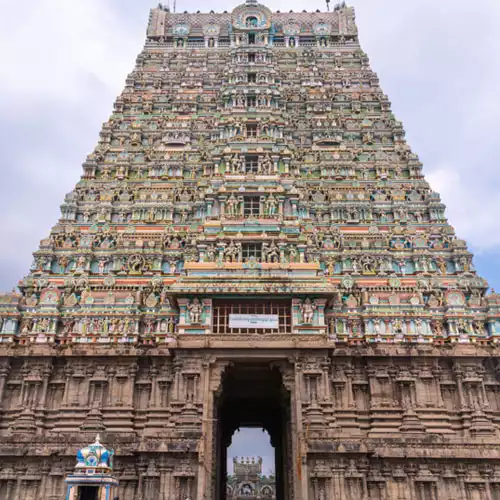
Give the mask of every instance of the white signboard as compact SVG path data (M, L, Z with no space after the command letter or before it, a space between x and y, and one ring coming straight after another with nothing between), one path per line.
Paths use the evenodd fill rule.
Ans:
M243 328L266 329L279 329L279 315L270 315L248 314L229 314L229 328Z

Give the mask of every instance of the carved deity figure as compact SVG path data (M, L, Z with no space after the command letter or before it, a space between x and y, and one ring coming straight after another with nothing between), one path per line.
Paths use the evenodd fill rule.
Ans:
M87 261L85 257L84 256L80 256L77 258L76 265L76 269L79 270L84 270L86 267Z
M401 275L405 276L406 272L406 262L402 260L398 264L400 269Z
M272 173L274 165L272 160L268 154L261 159L259 157L259 173L261 173L265 175L268 175Z
M226 206L226 215L230 217L236 217L238 214L238 201L234 194L231 194L231 195L227 201Z
M422 332L423 324L422 320L419 318L418 317L415 321L415 332L419 335L420 335L424 332Z
M212 245L207 248L205 256L205 261L208 262L215 262L217 255L217 251L214 245Z
M224 249L224 256L226 261L231 262L239 262L241 259L241 250L240 252L241 243L235 244L232 240L229 245Z
M289 260L291 263L295 263L298 262L299 258L299 253L296 247L295 246L291 246L289 250ZM333 275L333 271L331 274Z
M403 326L401 320L396 318L392 320L391 325L393 333L398 334L402 333L403 329Z
M242 96L237 96L236 99L235 104L236 102L236 107L244 107L245 105L245 98Z
M270 194L268 198L266 199L265 204L265 208L267 215L275 215L277 212L277 206L278 204L276 199L273 194Z
M440 274L445 275L447 274L447 267L446 262L443 258L439 258L436 262L436 266L438 269Z
M474 334L479 336L484 334L484 326L482 322L480 321L474 321L472 326ZM1 332L1 328L0 326L0 330Z
M470 263L468 258L466 257L461 257L459 260L459 264L463 272L469 272L470 270Z
M274 241L269 246L267 243L263 243L262 250L262 254L265 262L271 263L279 261L280 253L279 249Z
M142 268L144 263L144 259L139 255L134 254L129 257L128 262L128 267L130 271L134 273L138 273L140 272Z
M203 307L201 303L198 298L194 298L187 306L188 311L189 315L189 319L191 324L197 324L201 323L201 316L203 309Z
M468 321L464 319L459 319L457 323L457 327L459 335L460 334L466 334L470 333L470 330Z
M312 324L313 320L314 312L317 308L316 303L311 301L311 299L307 298L301 303L300 308L300 310L302 315L303 323L306 324Z
M104 274L105 270L105 267L108 262L106 259L100 259L98 263L98 270L99 274Z
M408 213L406 209L404 207L400 206L395 210L395 214L399 220L400 221L405 223L408 217Z

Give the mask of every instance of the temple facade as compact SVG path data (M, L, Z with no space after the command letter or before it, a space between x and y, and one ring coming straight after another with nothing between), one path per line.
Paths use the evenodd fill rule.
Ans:
M353 8L338 4L332 12L273 13L265 6L250 0L227 13L173 13L161 5L151 11L146 41L94 149L83 164L83 175L63 201L60 218L37 250L31 270L19 283L19 292L0 295L0 499L5 500L64 499L76 452L99 435L115 455L112 480L121 500L228 500L235 497L226 472L227 449L236 428L264 427L276 452L276 476L270 499L286 500L500 500L500 385L499 378L500 298L474 270L471 253L448 222L441 199L426 182L418 156L412 151L359 41ZM243 483L235 495L249 490Z

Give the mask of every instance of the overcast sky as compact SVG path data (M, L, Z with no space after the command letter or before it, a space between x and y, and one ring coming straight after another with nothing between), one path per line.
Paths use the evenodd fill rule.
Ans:
M9 290L28 272L32 253L58 218L60 203L80 177L82 162L95 145L101 125L111 114L113 101L121 91L144 41L149 9L158 3L151 0L0 0L0 53L2 64L0 83L0 207L3 221L0 248L0 290ZM356 9L361 42L391 101L397 118L403 121L409 142L424 164L424 171L433 188L440 193L448 208L447 214L459 237L466 238L475 254L476 267L492 286L500 289L500 171L498 164L500 129L500 0L351 0ZM287 0L266 3L273 10L324 9L324 2ZM224 1L205 0L203 10L230 10L237 4ZM253 455L254 435L247 434L241 445L236 454ZM198 1L177 0L177 10L195 11L201 7Z

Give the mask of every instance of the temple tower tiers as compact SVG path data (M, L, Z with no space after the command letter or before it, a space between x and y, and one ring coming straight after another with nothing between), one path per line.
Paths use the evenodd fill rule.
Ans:
M265 427L276 452L276 475L270 496L279 500L500 500L500 391L497 341L500 333L500 295L486 293L488 285L474 270L471 253L446 220L441 199L426 183L418 156L411 150L359 42L353 9L342 4L330 12L279 13L250 0L227 13L173 13L161 5L151 11L146 42L93 152L84 160L82 177L62 203L60 219L36 252L30 273L19 283L19 293L0 295L0 499L7 500L64 499L67 477L74 472L74 453L101 434L104 443L117 452L110 482L119 481L119 500L226 500L234 493L226 478L227 449L234 431L241 426Z

